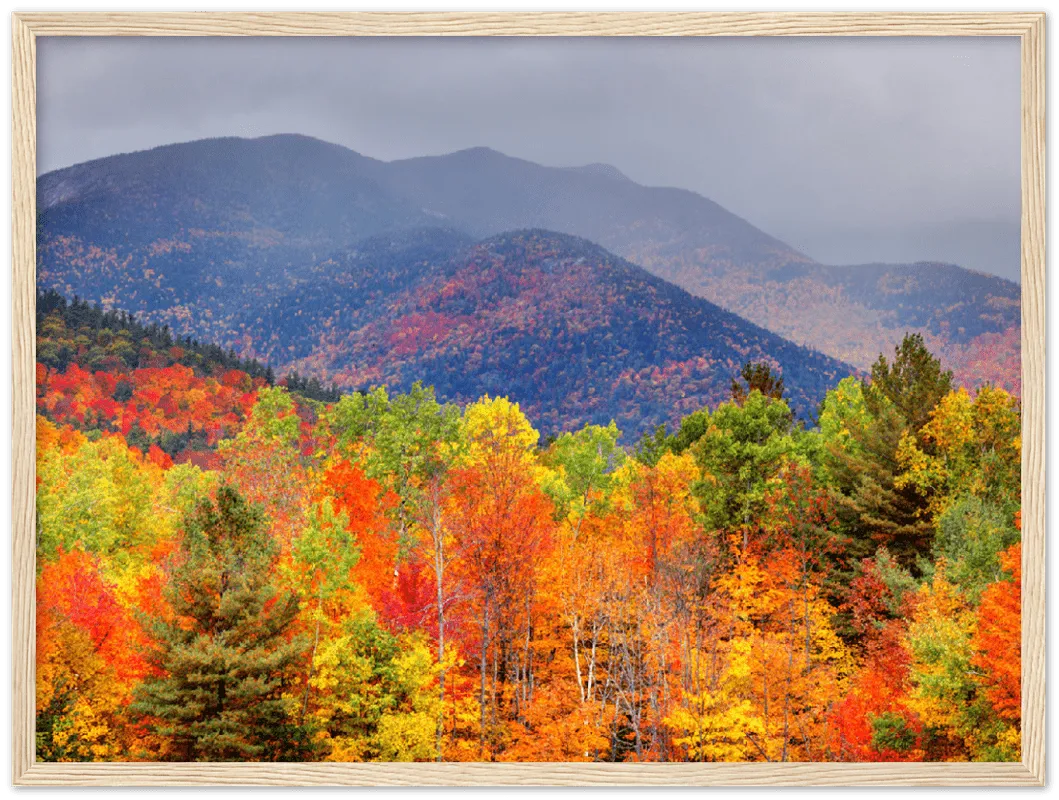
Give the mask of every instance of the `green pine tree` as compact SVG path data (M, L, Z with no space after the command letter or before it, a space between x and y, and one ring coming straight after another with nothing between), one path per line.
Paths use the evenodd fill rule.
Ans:
M899 487L896 481L902 470L897 458L897 446L905 434L917 436L942 398L952 390L952 373L942 370L940 361L929 352L920 334L908 334L896 349L892 365L881 353L872 370L871 381L845 387L849 396L863 396L863 412L854 414L840 424L841 434L834 430L824 434L824 449L821 460L829 476L838 514L850 542L847 554L853 564L884 545L904 567L919 573L922 561L930 555L934 530L927 512L928 500L909 486Z
M260 509L246 503L232 486L219 488L215 504L203 499L186 519L184 537L174 561L165 594L176 616L171 620L153 621L150 627L155 645L150 657L160 674L141 685L133 708L158 735L169 742L168 758L187 761L274 760L302 760L309 757L304 734L294 722L283 693L291 686L302 644L287 635L299 609L294 595L279 595L271 582L277 547L266 531Z
M847 554L852 565L875 552L880 547L886 547L905 568L918 570L920 560L929 554L933 536L933 527L927 515L925 501L910 487L897 488L896 480L901 470L896 458L897 445L907 428L899 412L890 404L879 406L875 417L847 419L845 429L848 439L826 441L822 457L831 477L831 489L838 516L849 539Z
M766 362L748 362L743 365L739 377L732 380L730 391L732 401L739 405L744 404L753 390L759 390L765 397L777 400L783 399L784 387L784 379L773 372L771 366Z
M888 401L901 415L913 433L918 433L942 398L952 390L952 372L942 370L940 361L932 355L925 344L921 334L907 334L896 349L893 364L889 363L882 353L872 367L870 384L865 389L865 399L870 411L877 415L880 408Z

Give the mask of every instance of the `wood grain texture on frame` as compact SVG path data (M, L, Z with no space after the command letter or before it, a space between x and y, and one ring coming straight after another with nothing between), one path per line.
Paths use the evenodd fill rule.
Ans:
M13 783L21 785L734 785L1019 786L1045 783L1045 414L1044 13L230 13L186 12L182 13L33 13L13 15L12 165L13 171L13 612ZM1013 764L920 763L589 764L253 764L47 764L34 761L35 497L35 260L36 36L113 36L484 36L948 36L997 35L1021 37L1022 63L1022 342L1023 434L1022 763Z

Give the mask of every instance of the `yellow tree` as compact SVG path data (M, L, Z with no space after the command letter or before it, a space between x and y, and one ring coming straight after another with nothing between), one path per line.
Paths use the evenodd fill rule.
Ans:
M831 625L834 609L827 603L818 580L804 578L802 558L796 548L788 547L762 552L753 541L746 552L736 547L735 565L717 581L729 618L729 643L743 642L749 653L749 694L736 699L749 699L764 731L751 730L747 737L757 757L767 761L829 760L835 756L828 748L828 713L831 703L843 695L845 680L853 666L849 653Z
M747 638L731 641L723 657L724 665L719 674L712 676L702 674L697 670L692 680L700 688L683 691L683 703L674 708L664 722L676 732L675 743L684 749L689 761L723 762L755 760L759 755L755 750L765 738L764 719L758 714L751 699L752 694L751 643ZM710 663L712 655L701 654L695 661L700 665Z
M912 659L910 667L911 692L908 705L926 728L927 737L932 741L926 756L932 760L962 760L967 757L969 740L974 731L967 725L966 711L973 702L975 685L971 675L972 641L974 613L956 586L947 579L944 562L940 562L931 582L923 585L915 596L915 609L909 624L907 636Z
M1021 458L1021 429L1019 401L1002 389L984 385L973 398L963 387L944 396L919 434L922 444L910 433L901 438L897 453L898 461L903 470L896 482L897 487L914 486L928 501L928 509L935 521L959 497L969 495L989 502L1013 516L1020 504Z

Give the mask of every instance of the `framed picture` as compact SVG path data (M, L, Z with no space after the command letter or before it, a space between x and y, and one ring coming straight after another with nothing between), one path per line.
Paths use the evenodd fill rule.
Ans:
M12 17L12 555L12 785L406 785L671 785L991 785L995 786L1044 785L1045 718L1044 437L1044 12L980 13L602 13L558 12L468 13L458 12L274 13L91 13L13 12ZM36 381L39 369L36 326L38 287L38 171L37 146L42 137L37 122L38 47L42 38L75 37L449 37L453 36L556 37L930 37L1003 36L1021 40L1022 141L1021 276L1021 407L1021 503L1016 525L1021 525L1021 569L1023 574L1021 605L1021 716L1013 709L1021 727L1021 762L884 762L866 763L843 760L800 761L812 748L789 755L785 731L782 754L757 740L754 725L746 724L746 747L753 745L766 761L742 763L735 749L706 751L701 743L701 722L667 715L665 724L680 732L700 726L700 741L688 732L686 739L672 733L666 747L683 747L709 763L664 763L628 760L605 763L523 759L506 764L475 760L404 763L384 758L376 763L360 763L356 745L329 740L329 747L349 747L349 763L286 760L254 762L251 756L241 761L225 749L217 760L155 761L79 763L75 760L38 761L37 700L35 689L36 661L38 520L37 477ZM388 345L396 353L423 343L445 337L460 309L416 314L405 331L389 333ZM350 389L391 378L388 373L344 372L338 367L325 373L336 382L329 389L292 373L286 379L286 387L302 386L302 391L328 398L340 388ZM749 360L741 373L747 387L732 379L732 405L742 406L756 390L777 400L784 394L784 383L759 364L756 373ZM481 677L481 729L478 736L485 753L486 661L490 608L495 619L501 606L492 605L490 589L482 589L479 612L482 620L481 669L473 675ZM371 212L418 217L452 218L452 211L443 204L431 209L430 186L418 185L412 204ZM141 450L169 467L177 450L191 448L176 432L163 449L151 441L155 434L146 429ZM600 227L599 239L634 262L646 264L659 257L656 250L639 250L621 241L621 237ZM562 244L579 249L567 261L542 259L539 270L574 269L587 260L610 259L584 249L592 244ZM555 245L534 231L491 246L493 255L506 248L547 250ZM474 233L491 235L509 228L546 227L511 225L500 209L483 209L476 218L489 219ZM603 164L593 163L574 171L597 181L629 181L621 172ZM200 345L188 335L180 337L178 316L154 319L173 323L179 337L168 351L177 360ZM804 404L822 399L798 383L802 372L790 370L787 391ZM244 361L217 348L217 363L232 364L230 381L252 378L237 374L241 368L252 371L250 356ZM486 395L503 393L511 376L501 370L495 375L484 371ZM624 749L640 748L640 727L612 722L612 729L622 728ZM543 401L536 410L561 431L569 418ZM437 571L437 638L441 638L447 600L443 600L442 577ZM705 369L690 352L671 357L673 364L683 370ZM671 397L635 396L637 414L642 407L657 408L671 402ZM805 594L805 675L809 674L810 603L808 589ZM148 246L182 252L191 251L192 244L160 238ZM561 502L574 503L569 484L553 484L548 491ZM581 688L581 704L585 703L585 684L574 632L574 655L577 673L575 686ZM680 313L699 319L714 312L681 299L688 308ZM893 743L912 732L898 720L894 729L883 731ZM530 659L531 606L526 601L525 658ZM482 147L462 152L464 159L500 156ZM219 421L212 429L199 428L203 438L220 438L225 429ZM854 364L858 343L847 344L839 356ZM735 536L731 547L743 554L750 552L745 527L741 546ZM493 695L497 690L497 644L492 647ZM427 529L426 523L399 518L402 536L408 526ZM515 666L522 689L533 684L522 666ZM704 394L688 400L687 413L705 405ZM765 510L771 496L763 487L755 501ZM384 177L406 188L418 177ZM615 386L633 386L632 375L615 376ZM442 750L444 710L437 728L437 749ZM265 387L273 381L270 368L267 379L263 373L253 386ZM703 298L717 287L703 283L689 290L701 289ZM475 524L472 510L466 510L465 528L470 531ZM788 673L793 675L794 647L788 646ZM444 534L434 540L435 556L440 559ZM661 297L667 291L650 282L652 297ZM317 614L323 617L324 589L320 587ZM288 308L264 304L273 314L286 314ZM357 228L348 219L335 217L335 225ZM397 731L392 742L408 743L408 735ZM392 744L383 746L382 752L396 752L405 744ZM64 189L57 183L48 191L58 199ZM305 708L309 707L310 676L305 681ZM650 431L644 430L643 448L651 447ZM824 267L803 257L805 269ZM652 538L649 551L652 567L657 543ZM193 235L203 239L217 233L197 230ZM397 498L388 514L402 502L397 489L390 495ZM155 271L145 270L143 280L155 280ZM595 418L587 415L575 417L578 425ZM203 531L209 529L208 517L186 517L202 520ZM523 544L527 553L537 546L528 539ZM471 437L466 447L486 446ZM786 247L770 238L767 248ZM434 243L417 243L416 247L443 247ZM87 154L78 162L110 153ZM915 449L910 459L928 457ZM310 664L316 664L317 651L314 644ZM525 753L535 752L532 743L525 743ZM393 568L393 586L398 586L397 568ZM193 435L192 423L187 421L187 438ZM661 428L656 441L662 443L666 431ZM583 505L587 510L589 491L586 487ZM114 759L103 743L99 751ZM253 232L258 236L272 235L264 229ZM121 387L111 387L114 397L123 391ZM1019 306L1011 300L996 307ZM702 253L711 248L709 243L700 243ZM877 743L869 732L868 739L874 748ZM105 398L108 408L118 402ZM323 296L312 302L327 304ZM749 344L738 352L752 352ZM311 363L307 355L298 365ZM313 253L312 262L324 263ZM791 329L785 335L804 334ZM723 758L723 752L730 752L731 760ZM461 393L452 387L450 397ZM798 260L793 255L785 267ZM485 286L474 288L481 295ZM291 206L289 213L300 213Z

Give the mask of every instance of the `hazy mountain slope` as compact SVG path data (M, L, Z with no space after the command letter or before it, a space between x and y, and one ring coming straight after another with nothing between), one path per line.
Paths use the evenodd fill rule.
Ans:
M303 280L330 253L363 238L382 233L440 225L480 237L518 228L540 227L589 238L655 274L783 336L864 368L911 330L918 330L969 385L984 379L975 359L961 355L971 339L988 333L1017 342L1020 317L1018 285L940 263L825 268L705 198L688 191L639 186L608 165L562 168L545 167L483 148L386 163L308 137L276 136L253 140L225 139L187 143L95 161L40 177L39 284L143 312L159 313L181 325L210 325L209 337L231 340L243 336L242 328L226 326L212 300L229 292L279 296ZM1000 381L1010 387L1017 378L1017 369L1007 369Z
M847 267L790 264L780 268L764 269L749 267L686 271L698 276L689 291L715 300L719 304L798 343L808 345L867 370L881 352L889 354L909 330L921 333L932 350L939 354L961 383L972 386L987 380L1014 390L1020 383L1019 350L1004 354L1005 369L982 371L981 362L964 357L969 342L986 334L1009 342L1018 341L1021 321L1021 286L998 277L970 271L950 264L921 263L905 265L872 264Z
M727 399L730 381L746 360L768 360L782 370L793 405L803 415L814 411L825 390L851 371L849 366L784 340L666 282L580 238L537 230L505 234L482 242L410 290L392 296L388 311L358 330L327 325L312 356L294 362L299 372L323 375L349 388L381 383L405 387L420 379L436 386L442 397L466 402L485 393L506 394L519 400L545 432L616 419L625 432L637 434L662 421L674 421L691 410Z
M330 332L354 331L398 311L396 298L405 296L425 281L449 273L455 268L453 258L473 245L473 240L461 233L445 229L427 228L383 234L360 241L351 247L334 253L304 270L281 291L256 294L249 299L251 314L234 307L230 312L240 320L245 339L244 349L267 361L284 364L313 355Z
M370 177L373 160L345 148L305 136L279 135L255 139L226 138L201 140L96 160L44 175L38 181L39 228L60 233L73 228L88 239L138 245L193 229L240 234L259 232L293 246L335 246L385 230L434 222L404 200L391 196Z
M343 148L306 137L278 136L259 139L211 139L93 161L42 176L38 181L38 284L142 313L165 311L178 318L192 315L213 286L216 294L237 294L245 290L278 292L302 270L341 246L377 233L437 223L433 219L381 188L363 169L372 161Z
M609 165L596 164L581 168L554 168L507 156L488 148L474 148L443 156L427 157L371 165L377 181L395 195L411 199L416 205L449 219L452 224L483 236L519 228L538 227L588 238L617 253L644 240L679 249L707 248L716 259L758 263L784 263L808 259L710 200L687 190L645 187L633 182Z
M544 167L482 147L446 155L371 165L380 184L459 227L485 235L522 226L540 226L589 238L665 279L784 336L867 369L880 352L889 352L909 330L919 331L968 384L986 379L960 352L974 336L1017 330L1020 324L1020 286L1010 281L941 263L875 264L851 267L821 265L707 199L688 191L640 186L607 164L563 169ZM1012 389L1018 380L1017 367L991 376Z

